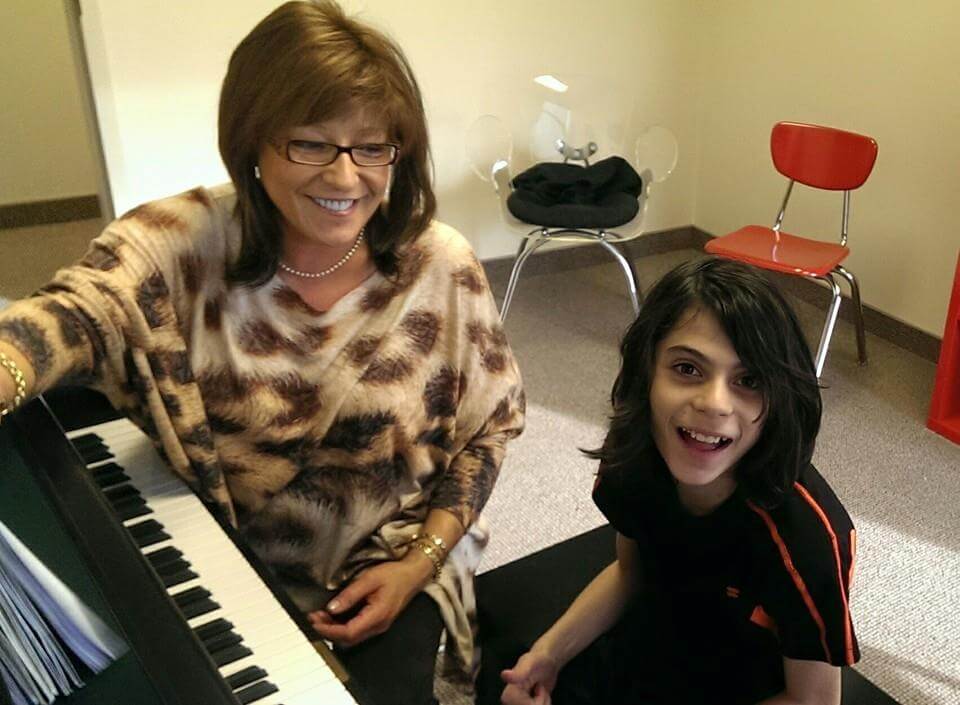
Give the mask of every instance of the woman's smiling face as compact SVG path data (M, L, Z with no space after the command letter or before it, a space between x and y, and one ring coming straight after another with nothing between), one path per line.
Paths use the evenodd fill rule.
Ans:
M390 166L356 166L348 153L340 153L332 164L317 166L294 163L284 157L289 140L302 140L346 146L388 142L386 127L375 120L368 111L352 110L341 117L310 125L291 128L277 138L275 144L265 144L259 155L261 183L280 214L285 247L301 245L325 245L339 250L352 244L358 233L380 206L386 195L390 177Z
M679 317L678 324L662 339L657 347L649 397L653 439L677 484L681 501L687 509L696 514L708 513L721 504L736 488L735 469L738 462L757 442L763 427L763 399L755 380L745 368L725 332L712 314L697 308L691 308Z

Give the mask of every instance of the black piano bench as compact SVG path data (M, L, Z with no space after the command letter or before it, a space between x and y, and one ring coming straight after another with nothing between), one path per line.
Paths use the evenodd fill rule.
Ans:
M513 665L515 661L563 612L588 582L615 558L615 531L607 524L482 574L476 580L480 636L486 670L494 674ZM842 705L899 705L896 701L853 669L844 667L842 671ZM478 700L478 704L497 701L488 696L486 700Z

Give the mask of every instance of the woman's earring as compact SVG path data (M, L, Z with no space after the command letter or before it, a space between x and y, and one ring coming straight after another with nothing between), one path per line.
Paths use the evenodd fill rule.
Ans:
M261 179L261 173L259 167L259 165L255 165L254 168L254 174L256 179L259 180Z

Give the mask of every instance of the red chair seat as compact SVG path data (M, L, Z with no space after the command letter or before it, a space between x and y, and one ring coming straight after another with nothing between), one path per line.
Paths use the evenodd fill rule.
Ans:
M848 256L849 249L836 243L822 242L788 234L783 232L777 233L769 227L751 225L707 242L704 248L708 253L743 262L766 269L794 275L822 276L830 272Z

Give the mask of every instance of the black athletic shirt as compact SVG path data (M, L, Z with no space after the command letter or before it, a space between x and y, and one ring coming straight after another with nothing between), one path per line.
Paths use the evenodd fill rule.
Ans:
M828 484L811 464L780 505L767 511L746 498L739 490L711 514L701 517L689 515L679 502L675 484L658 453L646 467L620 473L602 469L594 490L594 501L618 532L636 541L641 551L645 591L624 619L637 628L618 630L630 636L622 648L637 654L625 682L637 691L624 702L658 701L652 694L670 692L672 702L751 703L784 689L782 657L848 665L860 659L848 607L848 592L853 570L856 536L850 517Z

